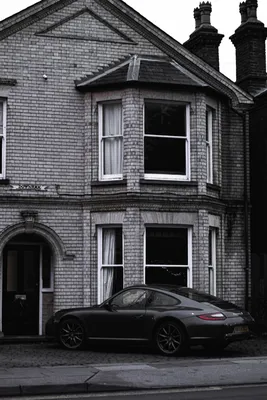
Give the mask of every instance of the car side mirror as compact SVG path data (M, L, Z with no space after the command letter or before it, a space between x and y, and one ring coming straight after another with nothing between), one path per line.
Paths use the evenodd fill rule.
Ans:
M117 308L118 307L110 302L106 302L104 306L106 310L111 311L113 311L117 309Z

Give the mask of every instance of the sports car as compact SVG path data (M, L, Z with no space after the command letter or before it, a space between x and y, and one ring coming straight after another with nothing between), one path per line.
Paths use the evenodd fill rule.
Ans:
M202 345L208 349L223 349L231 342L248 338L254 324L254 320L248 312L231 303L209 294L200 292L191 288L166 285L135 285L122 290L103 302L102 304L89 307L65 309L58 311L46 322L46 336L55 338L63 347L71 350L83 348L87 343L92 344L98 342L114 342L151 345L163 354L172 356L180 354L186 347L194 345Z

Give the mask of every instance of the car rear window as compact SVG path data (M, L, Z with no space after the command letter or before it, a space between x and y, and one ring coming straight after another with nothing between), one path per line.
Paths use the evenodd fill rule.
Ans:
M179 287L177 288L172 288L171 291L175 293L179 294L192 300L199 302L208 302L214 304L219 302L220 300L218 298L208 294L207 293L199 292L193 289L184 287L180 288Z

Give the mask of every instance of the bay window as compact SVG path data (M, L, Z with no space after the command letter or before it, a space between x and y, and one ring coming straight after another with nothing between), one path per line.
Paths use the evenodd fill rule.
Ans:
M99 256L99 298L100 302L105 300L123 288L123 252L122 229L121 227L104 227L99 229L98 234Z
M171 102L167 102L145 101L145 108L144 135L144 162L145 178L152 179L189 179L189 130L190 112L189 105L181 103Z
M146 227L145 250L145 282L148 284L170 284L187 286L191 286L191 230L183 227Z
M100 165L99 169L100 173L100 180L118 179L122 179L123 167L123 134L122 111L122 107L121 102L107 102L99 105L99 133Z

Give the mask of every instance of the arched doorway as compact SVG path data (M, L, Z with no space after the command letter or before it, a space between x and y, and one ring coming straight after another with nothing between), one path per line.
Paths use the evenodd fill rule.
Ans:
M53 285L52 254L51 247L43 237L35 233L25 233L14 236L5 246L3 252L3 281L2 314L2 330L5 336L24 336L41 335L43 331L44 320L52 313L53 303Z

